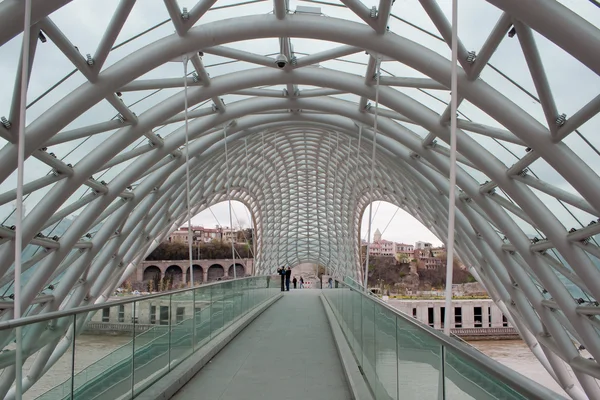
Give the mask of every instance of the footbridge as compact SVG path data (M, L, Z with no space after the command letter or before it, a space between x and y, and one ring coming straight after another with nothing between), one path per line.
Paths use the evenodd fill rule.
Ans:
M600 63L600 5L598 0L242 0L5 0L0 2L0 344L0 399L37 397L42 378L64 383L46 397L126 399L155 395L185 398L206 391L218 398L363 398L550 398L551 394L448 337L456 322L449 289L444 309L445 336L428 330L368 296L370 243L363 254L362 237L371 237L375 202L387 202L411 215L445 245L448 263L445 287L452 288L455 257L478 280L551 378L574 400L600 399ZM148 281L181 279L182 291L111 301L116 290L135 275L154 249L205 210L222 226L252 226L247 246L254 259L250 270L231 246L231 264L194 266L193 235L187 235L189 257L184 266L156 265L146 275ZM92 319L130 325L118 331L132 334L121 349L91 363L78 361L78 340ZM279 267L313 263L338 282L338 288L282 294L267 280ZM413 234L416 224L389 224L392 231ZM212 209L219 203L228 208L226 217ZM234 211L239 202L246 207L245 216Z

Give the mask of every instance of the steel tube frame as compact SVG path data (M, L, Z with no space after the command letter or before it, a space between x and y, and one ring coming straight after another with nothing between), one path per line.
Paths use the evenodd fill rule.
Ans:
M137 90L150 82L134 82L135 78L171 59L190 50L257 37L308 37L337 41L342 47L302 58L291 71L263 68L224 75L189 90L190 106L211 98L220 105L220 94L255 90L257 86L282 84L291 87L301 84L322 87L324 97L253 99L218 107L218 115L201 109L190 127L189 154L194 154L190 173L209 173L190 182L194 201L216 201L226 198L247 200L253 192L252 212L258 212L256 229L262 233L257 254L264 272L288 250L288 245L274 235L282 224L299 225L300 219L288 220L284 214L301 203L285 199L275 208L271 196L285 187L278 181L261 191L256 178L279 171L289 161L296 164L297 140L304 140L306 153L314 165L344 167L338 151L327 160L323 160L323 137L337 131L349 137L347 153L357 132L350 121L371 125L374 117L330 96L336 92L356 95L366 100L375 98L372 80L324 69L303 69L303 64L364 50L396 59L428 76L442 88L450 86L450 63L442 57L414 43L390 33L381 34L381 19L367 16L359 5L349 2L370 26L329 18L326 25L321 17L298 15L241 17L232 27L211 23L190 29L186 22L178 31L182 37L171 36L138 51L98 74L101 64L88 70L69 42L48 18L36 17L48 33L91 82L81 86L27 128L25 156L48 143L62 143L111 129L108 124L59 133L61 129L103 97L114 101L116 90ZM459 157L494 181L482 187L464 170L458 168L456 181L465 194L460 196L457 234L470 245L456 246L461 259L485 263L486 267L476 270L485 285L502 300L521 325L539 337L545 354L555 354L567 362L580 359L565 329L582 341L597 360L600 355L600 344L592 321L581 315L567 290L550 268L561 269L534 252L554 247L573 268L580 283L598 281L599 275L588 257L598 249L581 245L578 241L588 230L570 236L552 212L542 204L529 187L539 189L593 215L600 215L600 180L595 172L567 147L554 145L574 129L572 124L550 136L547 129L468 70L458 70L459 96L468 100L508 128L505 132L471 124L472 129L490 137L514 134L513 142L531 147L531 155L508 171L500 161L459 129ZM33 209L23 225L23 243L32 243L44 224L70 211L85 207L49 256L42 257L40 269L26 285L22 306L31 304L42 286L64 267L69 250L82 245L79 238L101 220L107 221L66 274L65 283L73 284L80 276L88 279L65 304L73 307L81 302L88 286L94 298L102 299L141 256L176 225L170 218L183 212L181 196L172 195L182 188L182 153L176 149L184 142L182 129L176 130L157 146L118 157L120 150L139 138L166 121L180 120L182 95L178 93L137 118L117 102L117 108L136 124L120 126L112 141L101 144L96 151L71 169L55 164L70 176L56 182L43 202ZM396 178L395 191L408 193L406 207L423 222L438 220L450 223L443 210L449 203L447 182L443 177L449 166L445 148L423 147L417 134L381 114L382 145L377 150L385 161L392 154L402 154L399 160L390 159L391 168L379 162L376 178L382 188ZM307 239L306 255L317 254L329 263L342 244L355 261L359 215L369 203L363 173L357 173L353 186L338 182L336 171L335 184L326 173L324 190L334 189L333 204L327 196L321 205L328 215L340 201L338 229L355 234L351 243L336 235L323 243L322 238L331 233L326 226L319 227L320 240ZM579 20L561 6L542 5L538 16L511 0L501 4L517 21L523 21L553 40L591 68L599 67L597 58L581 50L590 44L569 36L556 39L540 21L553 21L561 10L559 27L572 27L590 37L589 25L576 26ZM252 171L231 167L231 190L225 186L224 173L207 162L222 159L225 142L215 131L202 138L200 134L236 118L240 127L231 128L232 160L239 158L238 140L248 138L251 158L259 146L253 136L269 128L266 152L249 164ZM381 88L381 102L396 115L423 127L450 144L450 128L440 124L448 110L440 116L399 92L385 86ZM85 200L58 212L61 206L94 172L136 158L106 189L99 187L98 200ZM571 195L547 184L513 174L539 157L549 162L582 196ZM552 100L527 33L521 39L551 128ZM534 246L505 210L518 214L547 236L547 242ZM590 376L595 376L593 364L577 362L576 375L589 397L600 395ZM0 181L13 172L16 163L14 142L0 150ZM555 356L546 359L563 387L574 397L581 398ZM0 245L0 271L5 272L19 255L5 243ZM136 227L153 202L170 217L155 218L150 225ZM541 283L552 295L563 314L553 315L536 285ZM491 55L509 16L505 13L484 49ZM574 120L575 127L593 116L598 108L593 99ZM158 88L183 86L184 81L155 80L151 84ZM437 188L443 199L421 208L418 200L434 196ZM110 254L118 255L103 272L94 256L104 259ZM404 203L400 196L378 188L375 195ZM499 186L516 204L487 192ZM283 127L287 121L303 125L305 133ZM279 112L298 109L335 115L284 113ZM494 229L500 229L511 242L509 251ZM66 299L65 288L55 292L57 304ZM600 289L591 286L582 288L598 299ZM10 373L2 377L1 393L12 378ZM142 182L130 195L125 190L128 184ZM428 189L406 190L411 185L425 185ZM120 27L109 28L105 41ZM48 365L41 359L37 372ZM34 187L52 184L39 180ZM331 265L332 271L340 271L343 266ZM530 29L517 22L520 32ZM12 27L1 30L0 39ZM451 239L435 228L437 235ZM361 155L356 165L366 162ZM150 245L142 237L149 234ZM170 8L177 2L166 1Z

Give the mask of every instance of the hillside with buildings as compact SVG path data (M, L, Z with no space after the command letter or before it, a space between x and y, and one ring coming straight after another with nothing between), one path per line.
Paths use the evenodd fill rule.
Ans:
M377 229L374 234L373 241L369 243L362 241L362 266L366 258L367 245L369 249L369 280L372 286L380 286L397 293L418 290L433 290L444 287L446 275L446 249L442 247L433 247L431 243L418 241L414 245L386 240L382 238L381 232ZM453 263L453 284L459 284L475 282L474 278L460 262L456 257Z

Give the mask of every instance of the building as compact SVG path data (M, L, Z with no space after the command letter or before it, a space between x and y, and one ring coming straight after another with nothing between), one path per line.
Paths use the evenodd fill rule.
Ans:
M370 255L376 256L395 257L402 262L409 262L412 257L412 253L414 249L414 246L408 244L395 242L383 239L380 231L377 228L374 234L373 241L370 245L369 250ZM401 261L403 260L410 260L408 261Z
M454 324L450 327L455 328L492 328L513 327L500 309L491 299L478 299L476 300L453 300L452 304L454 308ZM444 320L445 304L444 300L389 300L388 303L395 308L416 319L436 329L443 329L444 325Z
M444 267L444 262L442 259L435 257L423 257L419 259L418 260L418 265L420 268L431 269L436 269Z
M427 269L435 269L440 268L444 266L444 261L442 256L437 256L435 254L442 255L442 252L436 247L435 252L430 243L417 242L414 249L413 256L416 261L418 268ZM443 255L445 255L445 250L443 250Z
M432 248L432 244L431 243L418 241L418 242L415 243L415 251L416 249L423 250L430 249Z
M433 257L440 258L445 258L446 256L446 251L445 247L441 246L442 247L436 247L431 249L431 254L432 252Z
M222 240L225 242L229 243L238 241L238 230L226 227L225 227L221 229Z
M192 241L197 243L198 242L208 243L214 240L222 240L222 230L220 227L214 228L206 228L199 226L192 226ZM167 240L173 243L187 243L188 239L188 226L182 226L177 230L173 231L169 236Z
M414 246L409 244L401 243L396 243L395 256L398 261L402 263L410 263L414 256Z
M238 242L238 238L242 235L240 230L224 227L217 226L214 228L207 228L200 226L192 226L193 235L192 240L195 243L209 243L214 240L218 240L231 243L231 241ZM187 243L188 239L188 226L183 226L172 232L168 238L168 242L179 243Z

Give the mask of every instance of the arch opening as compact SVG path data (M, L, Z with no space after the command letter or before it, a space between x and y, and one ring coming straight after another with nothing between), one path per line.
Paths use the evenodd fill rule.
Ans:
M171 265L165 270L164 279L166 282L167 288L174 288L180 285L183 281L183 273L182 268L178 265Z
M161 272L160 268L154 265L152 265L145 268L143 272L143 282L147 288L152 289L156 292L159 288L159 283L161 279Z
M203 270L201 266L196 264L192 265L193 270L194 282L194 286L198 284L203 283ZM191 274L190 267L188 267L186 271L186 282L191 282Z
M234 266L235 268L235 273L237 278L245 277L246 275L245 267L244 265L239 263L235 263L235 264L230 265L228 269L228 276L230 277L234 277Z
M207 282L211 282L215 281L220 280L224 277L225 271L222 265L218 264L212 264L208 269L208 275Z

